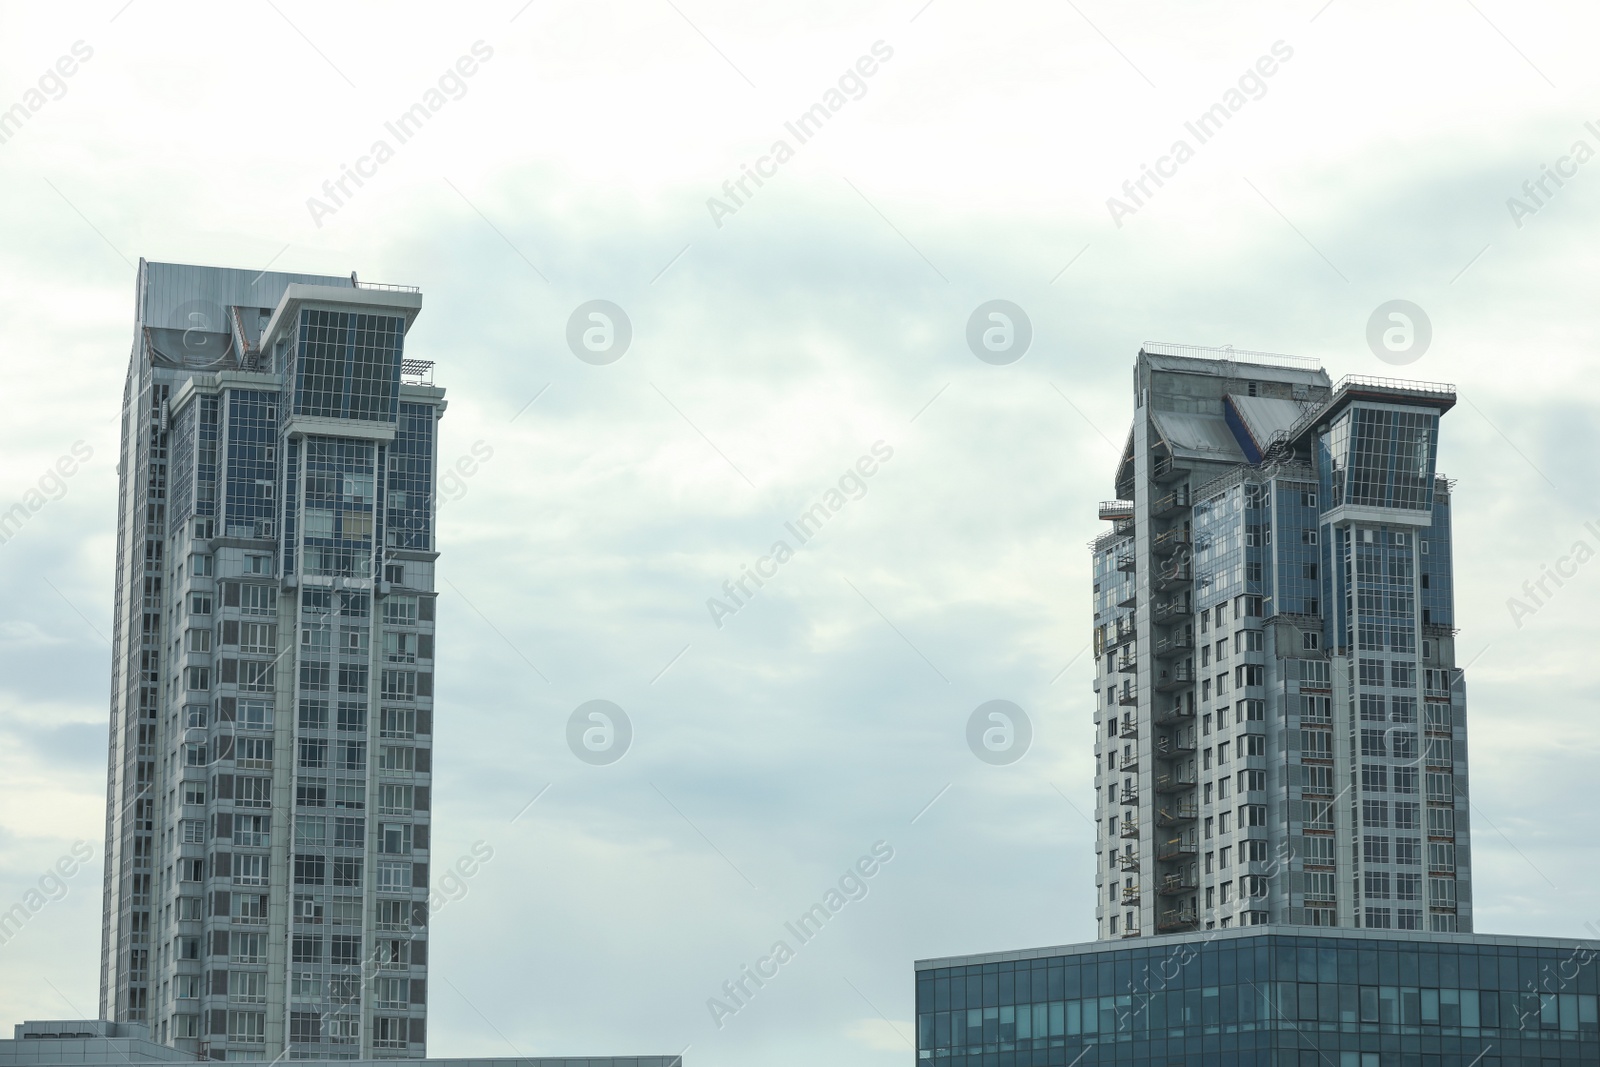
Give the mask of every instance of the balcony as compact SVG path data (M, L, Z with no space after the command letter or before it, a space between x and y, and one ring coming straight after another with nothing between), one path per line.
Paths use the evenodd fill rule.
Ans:
M1119 936L1124 939L1133 938L1140 936L1141 932L1137 924L1128 926Z
M1108 626L1106 633L1104 651L1112 650L1136 637L1136 628L1127 617L1119 617L1114 627Z
M1136 787L1133 790L1125 789L1121 796L1120 802L1123 806L1132 807L1137 807L1139 802L1139 795Z
M1173 632L1155 642L1154 650L1157 656L1166 656L1184 653L1194 648L1193 632L1187 629L1181 632Z
M1128 519L1132 519L1134 515L1134 502L1127 500L1110 500L1098 502L1098 515L1100 519L1110 521Z
M1124 872L1131 872L1139 870L1139 858L1136 854L1130 853L1122 853L1118 855L1118 870Z
M1196 782L1192 774L1167 773L1155 776L1155 789L1157 793L1173 793L1195 788Z
M1193 875L1183 871L1164 875L1160 881L1159 892L1163 895L1167 895L1195 891L1196 885Z
M1151 469L1151 477L1158 482L1167 482L1188 473L1188 467L1180 465L1183 461L1175 461L1171 455L1158 455L1153 458Z
M1157 824L1164 827L1176 826L1184 823L1197 821L1198 816L1196 803L1190 798L1165 807L1159 808L1156 816Z
M1157 923L1158 932L1175 932L1198 926L1197 915L1193 909L1183 908L1163 911L1158 918Z
M1118 555L1116 561L1116 570L1124 572L1134 572L1136 569L1136 556L1132 549Z
M1137 770L1139 765L1139 755L1136 749L1131 751L1124 753L1119 765L1118 770L1125 773L1133 772Z
M1136 589L1125 598L1117 602L1117 607L1123 609L1132 609L1136 607L1137 603L1137 594Z
M1122 893L1121 901L1124 906L1132 906L1137 905L1140 901L1140 893L1138 885L1128 887L1124 887Z
M1138 690L1136 685L1131 682L1124 682L1118 696L1118 704L1124 706L1137 706L1138 702Z
M1190 595L1186 592L1155 605L1152 614L1152 621L1157 624L1168 625L1175 622L1187 621L1192 615Z
M1138 735L1138 727L1137 722L1125 714L1121 721L1118 736L1123 739L1137 739Z
M1171 758L1181 755L1192 755L1196 750L1194 739L1190 736L1160 737L1157 742L1156 754L1163 758Z
M1156 575L1154 583L1157 589L1161 591L1168 591L1193 582L1193 569L1188 557L1178 557L1169 565L1160 569Z
M1196 676L1193 666L1187 663L1160 670L1157 675L1156 688L1160 691L1167 691L1192 686L1196 680Z
M1116 662L1117 671L1123 673L1136 673L1138 664L1135 647L1130 645L1124 647Z
M1192 722L1194 718L1193 707L1180 700L1156 710L1154 716L1156 725L1165 725L1183 722Z
M1140 825L1137 817L1130 817L1122 821L1119 830L1119 836L1124 839L1137 839L1140 832Z
M1175 838L1162 843L1158 849L1157 858L1164 862L1168 861L1179 860L1196 855L1197 851L1197 844L1193 839Z
M1154 501L1151 506L1151 515L1157 517L1178 512L1187 509L1191 506L1189 488L1185 486L1181 486L1172 492Z
M1159 556L1165 557L1180 548L1188 546L1192 543L1189 527L1179 525L1156 536L1152 543L1152 550Z

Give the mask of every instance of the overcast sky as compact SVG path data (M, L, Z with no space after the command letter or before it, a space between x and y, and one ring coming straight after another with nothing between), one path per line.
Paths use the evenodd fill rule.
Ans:
M1442 423L1440 469L1456 478L1457 648L1468 669L1477 929L1575 937L1600 920L1593 813L1600 564L1589 564L1518 627L1505 602L1592 531L1600 162L1561 161L1600 148L1594 13L1583 5L1473 0L1211 4L914 0L758 5L717 0L384 5L103 1L79 5L0 4L0 111L21 102L31 116L0 148L1 510L81 440L94 455L0 552L0 909L11 906L80 838L95 858L0 954L0 1022L92 1015L96 1008L117 436L138 259L325 273L422 287L425 305L406 343L449 391L440 460L491 453L442 508L434 871L484 841L494 855L432 923L432 1055L677 1053L698 1065L907 1062L915 959L1093 938L1089 541L1131 416L1131 365L1143 339L1315 355L1332 374L1390 374L1457 383L1462 402ZM705 1003L881 840L894 858L747 1006L717 1028ZM893 454L808 545L718 629L706 607L879 442ZM966 719L988 699L1015 700L1035 725L1025 759L990 767L967 750ZM592 698L625 708L634 738L620 762L592 767L567 747L568 716ZM1023 307L1034 335L1021 361L991 366L968 350L967 319L992 298ZM1420 305L1434 334L1422 358L1396 368L1367 348L1368 317L1394 298ZM567 348L568 317L595 298L625 309L633 339L620 361L591 366ZM1183 139L1193 154L1137 203L1121 190ZM784 127L818 102L839 106L805 144ZM405 144L384 127L419 102L439 106ZM1229 100L1239 105L1203 144L1184 125ZM370 173L336 202L322 191L347 165ZM722 190L748 166L770 174L732 201ZM431 89L477 46L475 72ZM1572 176L1533 189L1546 164Z

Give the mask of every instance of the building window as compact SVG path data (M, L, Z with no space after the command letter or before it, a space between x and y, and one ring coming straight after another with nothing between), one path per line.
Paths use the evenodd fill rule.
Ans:
M1373 836L1369 835L1362 838L1364 863L1373 864L1388 864L1390 860L1390 838L1386 836Z
M344 848L362 848L364 843L364 818L356 817L338 817L334 819L335 829L334 846ZM396 787L383 787L388 790Z
M1414 731L1407 731L1395 730L1392 737L1393 756L1398 759L1415 760L1418 754L1418 734Z
M310 935L295 935L292 940L292 962L298 964L321 964L323 944L320 936Z
M383 823L379 829L379 852L388 854L403 855L411 855L413 843L412 824Z
M1362 801L1362 818L1363 826L1385 828L1389 827L1389 807L1387 801L1366 799Z
M265 962L265 935L261 933L242 932L234 931L229 934L229 956L232 963L259 964Z
M1304 895L1307 902L1322 902L1331 903L1335 901L1335 875L1331 872L1307 872L1305 876L1305 891Z
M321 1021L319 1012L292 1011L290 1015L290 1041L294 1043L318 1043L321 1038Z
M267 731L273 728L273 704L268 700L238 700L236 710L236 719L239 729Z
M327 767L327 740L319 738L303 738L298 739L298 765L302 768L312 769Z
M232 857L233 880L236 885L255 886L264 886L268 884L268 872L267 857L263 855L241 855L237 854Z
M233 843L240 846L257 847L270 847L270 815L235 814L233 821Z
M326 885L326 857L315 855L296 854L294 858L294 884L299 885Z
M296 802L298 807L310 807L315 808L327 806L327 780L323 778L308 778L302 777L297 779L296 788Z
M411 885L412 866L409 862L389 861L379 861L377 865L378 889L381 893L409 889Z
M403 1018L375 1017L373 1021L373 1048L406 1048L408 1020ZM1115 933L1116 917L1111 918L1112 927L1111 932Z
M236 765L241 769L270 769L272 765L272 740L268 738L240 737L236 741Z
M358 888L363 885L363 878L364 860L358 857L335 857L333 861L333 878L332 883L335 887Z
M251 1012L229 1011L228 1016L228 1037L230 1042L253 1043L260 1043L264 1041L264 1022L265 1016L263 1012Z
M380 719L380 737L412 739L415 733L416 711L411 708L381 708ZM1116 725L1114 719L1110 724L1111 731L1115 733Z

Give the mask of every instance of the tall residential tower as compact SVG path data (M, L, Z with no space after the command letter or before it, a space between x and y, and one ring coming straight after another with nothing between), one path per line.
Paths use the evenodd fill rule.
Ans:
M102 1019L148 1024L153 1040L218 1060L422 1057L425 1045L434 609L436 425L446 405L426 362L403 358L404 339L422 303L416 289L323 277L140 262L135 336L123 403L100 1006Z
M1104 939L1268 923L1464 932L1472 930L1464 688L1455 660L1449 480L1435 473L1439 419L1456 401L1452 386L1361 377L1332 382L1312 359L1148 343L1136 359L1134 422L1116 474L1116 499L1099 505L1113 529L1093 541L1098 933Z

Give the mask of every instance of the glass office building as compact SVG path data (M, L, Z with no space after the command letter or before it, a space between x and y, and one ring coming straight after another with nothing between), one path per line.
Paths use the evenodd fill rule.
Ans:
M1205 1067L1569 1067L1600 1063L1600 941L1459 934L1259 927L920 961L916 964L917 1056L945 1067L1064 1067L1073 1063Z
M1117 939L1278 923L1349 928L1471 932L1473 928L1465 683L1455 659L1450 481L1435 471L1440 419L1456 402L1450 385L1359 377L1332 382L1313 359L1148 343L1136 359L1136 417L1114 479L1117 498L1099 505L1111 528L1093 542L1097 935Z
M100 1007L104 1020L146 1026L151 1040L189 1054L225 1060L418 1058L425 1055L433 702L436 430L446 403L427 362L405 358L404 339L422 304L415 288L361 284L357 279L140 262L134 342L123 405Z

